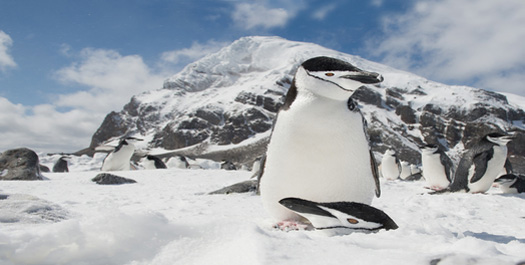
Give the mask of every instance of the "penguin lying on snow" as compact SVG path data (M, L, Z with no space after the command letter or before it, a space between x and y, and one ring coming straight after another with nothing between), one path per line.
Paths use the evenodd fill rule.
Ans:
M465 152L458 165L453 181L447 189L435 193L453 192L464 191L472 193L483 193L489 190L495 180L503 169L507 159L507 148L506 144L511 141L512 136L494 133L485 136L477 143Z
M510 174L506 174L506 175L501 176L497 179L494 181L498 184L500 188L503 193L521 193L525 192L525 176L521 175Z
M132 137L125 137L120 141L118 146L111 152L107 155L103 162L101 170L104 171L125 171L130 170L130 160L133 155L136 147L132 144L136 141L141 141L143 140Z
M145 169L166 169L167 167L165 163L159 158L155 156L151 155L147 155L147 156L143 158L142 163Z
M365 204L354 202L343 202L321 203L314 202L297 198L286 198L279 201L280 204L302 216L309 220L313 227L317 230L323 230L330 233L337 234L347 234L356 231L361 231L370 232L382 229L389 230L398 228L397 224L386 214L380 210Z
M298 68L291 86L286 96L285 103L279 112L274 125L259 186L263 204L268 213L278 221L305 222L304 217L279 203L283 198L296 197L318 202L334 202L343 201L370 204L375 194L379 197L380 189L376 162L371 152L364 126L364 119L351 96L356 90L365 84L374 84L383 81L382 75L362 70L344 61L327 57L316 57L306 61Z

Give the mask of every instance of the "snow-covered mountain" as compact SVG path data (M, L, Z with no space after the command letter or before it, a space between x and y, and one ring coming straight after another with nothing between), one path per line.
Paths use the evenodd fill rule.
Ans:
M369 126L368 130L374 150L379 157L389 146L396 149L401 159L416 164L420 163L419 146L425 143L437 143L443 146L454 159L458 154L474 140L489 132L500 131L516 131L517 138L508 145L514 164L525 164L525 112L518 96L509 99L501 94L464 86L450 86L430 81L416 75L398 70L351 55L325 48L315 44L290 41L277 37L244 37L219 51L189 65L180 72L165 81L163 88L136 95L121 111L109 113L92 138L91 149L101 144L115 143L122 135L135 135L146 140L140 148L149 152L167 156L176 154L232 161L239 164L249 164L265 152L273 121L293 78L297 66L308 58L323 55L345 60L363 69L380 73L386 78L382 84L361 89L352 96L359 102Z

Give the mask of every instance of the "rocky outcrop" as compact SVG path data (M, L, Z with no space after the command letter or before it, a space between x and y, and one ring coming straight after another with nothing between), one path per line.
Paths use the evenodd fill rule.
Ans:
M17 149L8 150L0 154L0 180L44 180L40 172L40 168L38 155L33 151L29 149L25 148L21 148Z
M521 106L511 103L504 95L469 87L449 86L433 82L418 76L308 43L294 42L272 37L247 37L239 40L220 51L189 65L182 71L167 80L163 88L137 95L119 112L111 112L93 136L91 147L127 134L149 139L148 148L165 148L174 155L181 154L192 157L212 158L217 161L232 161L235 165L244 164L250 165L253 161L264 154L269 135L273 122L291 84L295 70L305 59L319 55L333 56L350 62L361 68L380 73L386 78L380 85L366 86L356 91L352 97L356 100L368 124L367 132L370 137L372 149L378 158L389 148L396 149L399 159L415 164L420 164L420 146L427 144L439 144L453 159L457 159L461 152L486 134L492 132L516 132L516 139L509 144L509 154L516 163L525 162L525 114Z
M101 173L96 176L96 177L92 179L92 181L100 185L118 185L132 183L136 183L136 181L135 180L122 177L107 173Z

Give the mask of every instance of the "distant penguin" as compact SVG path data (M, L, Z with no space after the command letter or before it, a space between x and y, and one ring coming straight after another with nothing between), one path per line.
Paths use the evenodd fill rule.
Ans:
M370 149L363 118L356 103L351 97L356 90L365 84L380 83L384 79L378 74L362 70L344 61L327 57L316 57L306 61L299 66L286 96L285 102L277 116L267 150L266 160L260 180L260 193L264 207L271 216L278 221L303 222L305 218L279 203L283 198L296 197L318 202L349 201L370 204L375 194L380 196L380 190L376 163Z
M383 156L381 163L381 171L383 178L387 179L388 180L394 180L399 178L401 171L401 164L397 157L396 153L393 149L388 149Z
M167 162L168 167L172 168L176 168L185 169L190 168L190 165L188 161L185 157L181 155L177 155L170 158Z
M135 149L133 142L142 140L132 137L125 137L120 141L118 146L111 152L107 155L103 162L101 170L104 171L127 171L131 169L130 165L131 161L130 160L134 153Z
M464 191L472 193L483 193L489 190L493 183L500 173L506 162L507 158L507 143L512 140L512 136L496 133L484 136L479 142L475 144L464 153L458 165L453 181L447 190L451 192Z
M399 176L399 177L401 180L405 180L412 175L411 169L411 165L407 162L406 161L402 161L401 164L401 172Z
M521 175L511 174L507 174L502 176L501 176L495 180L495 183L499 184L499 186L500 190L504 193L524 193L525 191L525 176Z
M165 163L159 158L155 156L151 155L147 155L147 156L143 158L142 162L142 166L146 169L166 169L167 167Z
M68 165L67 157L62 156L62 157L59 158L54 165L52 170L54 171L52 172L58 172L62 173L63 172L69 172Z
M433 190L442 190L446 188L450 185L453 174L452 170L453 166L452 160L448 157L444 151L440 149L438 145L427 145L422 148L421 156L422 164L422 175L425 179L426 187Z
M316 230L327 232L331 235L337 235L348 234L355 231L373 232L382 229L389 230L393 230L398 228L397 224L384 212L369 205L355 202L343 202L321 203L314 202L297 198L286 198L279 201L280 204L306 218Z

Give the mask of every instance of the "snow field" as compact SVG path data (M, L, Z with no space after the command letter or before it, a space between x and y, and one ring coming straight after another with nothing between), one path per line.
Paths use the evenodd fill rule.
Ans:
M473 194L427 195L422 182L382 181L383 197L374 200L372 205L384 211L395 220L400 229L371 234L355 233L345 236L328 237L317 231L282 232L272 229L273 220L265 213L258 196L252 193L225 195L207 195L206 193L249 178L252 173L245 171L167 169L115 172L119 176L135 179L138 183L115 186L100 186L90 181L99 171L44 174L50 180L29 182L5 181L0 183L0 194L26 194L38 198L38 203L27 201L27 206L46 208L66 219L59 222L44 219L26 218L16 222L0 222L0 264L246 264L428 264L432 259L446 257L460 265L472 258L495 264L512 264L525 259L525 232L522 228L525 223L524 195L503 195L495 188L485 195ZM0 211L11 210L8 198L0 201ZM22 216L31 213L17 213Z

